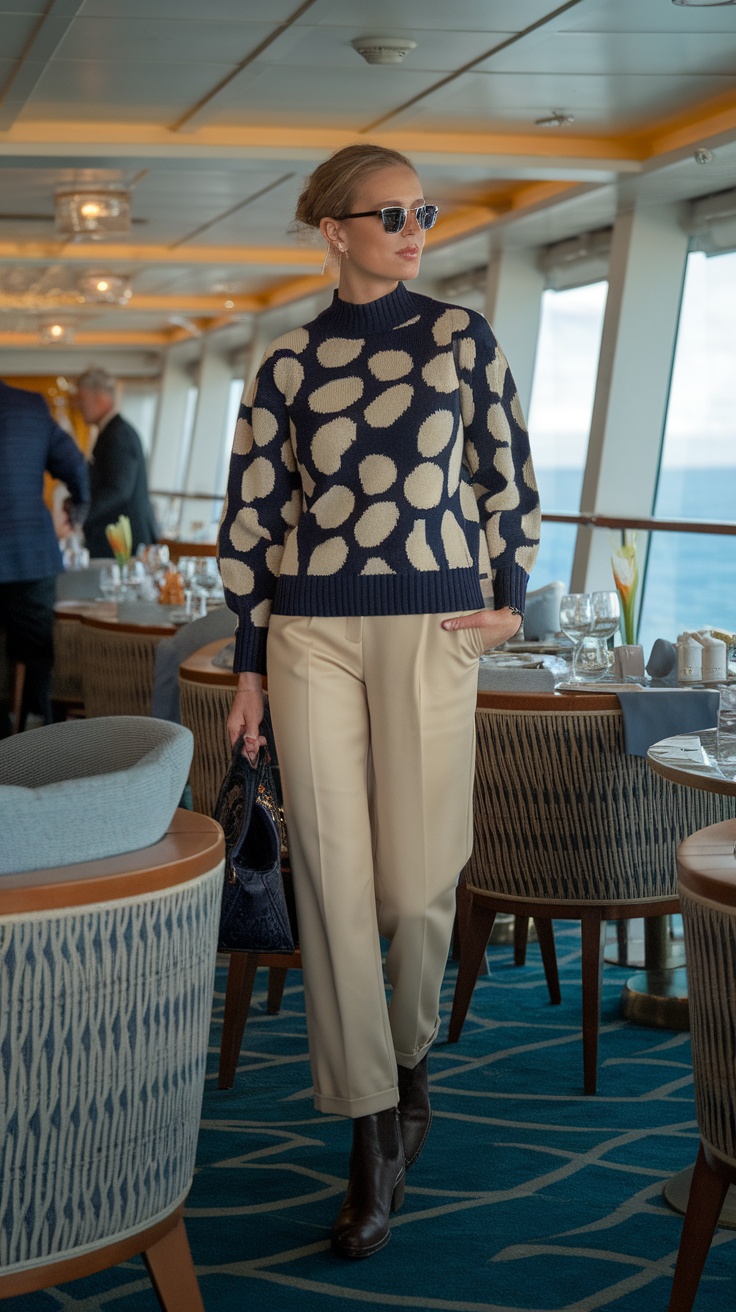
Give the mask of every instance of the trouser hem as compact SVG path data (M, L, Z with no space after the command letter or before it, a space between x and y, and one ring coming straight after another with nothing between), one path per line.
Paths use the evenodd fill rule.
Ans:
M355 1118L371 1115L398 1105L399 1097L397 1085L389 1089L361 1098L353 1099L334 1096L322 1095L315 1091L314 1098L315 1108L322 1113L333 1114Z
M411 1053L403 1053L396 1050L395 1055L397 1065L410 1069L413 1069L420 1064L431 1048L437 1036L440 1026L440 1018L438 1017L434 1030L428 1041L422 1047Z

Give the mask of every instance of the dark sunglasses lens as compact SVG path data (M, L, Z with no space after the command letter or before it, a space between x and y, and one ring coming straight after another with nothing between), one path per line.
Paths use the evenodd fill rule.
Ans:
M381 213L384 229L387 233L399 233L403 228L406 222L407 212L403 208L397 207L390 207L382 209Z
M438 211L438 207L434 205L426 205L416 209L417 219L420 228L426 231L432 228L436 222Z

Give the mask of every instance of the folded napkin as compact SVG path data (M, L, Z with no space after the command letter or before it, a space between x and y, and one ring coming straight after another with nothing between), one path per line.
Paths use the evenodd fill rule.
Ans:
M677 735L715 727L718 719L719 693L714 690L684 689L679 690L658 689L650 690L616 691L622 707L626 753L645 757L651 744Z

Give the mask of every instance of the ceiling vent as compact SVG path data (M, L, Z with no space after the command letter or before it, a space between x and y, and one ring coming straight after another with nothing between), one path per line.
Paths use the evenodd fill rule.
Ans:
M416 42L404 39L373 37L371 38L357 38L351 43L354 49L371 65L395 66L402 63L407 53L416 48Z
M85 236L94 240L100 240L129 236L131 223L131 197L129 191L121 189L103 189L81 188L77 190L57 191L55 198L55 215L57 231L63 236L72 237Z

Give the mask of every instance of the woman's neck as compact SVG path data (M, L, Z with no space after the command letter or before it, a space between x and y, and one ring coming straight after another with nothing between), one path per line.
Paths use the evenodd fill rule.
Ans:
M340 300L354 304L366 304L390 294L398 285L398 280L390 278L381 278L360 272L343 260L337 291Z

